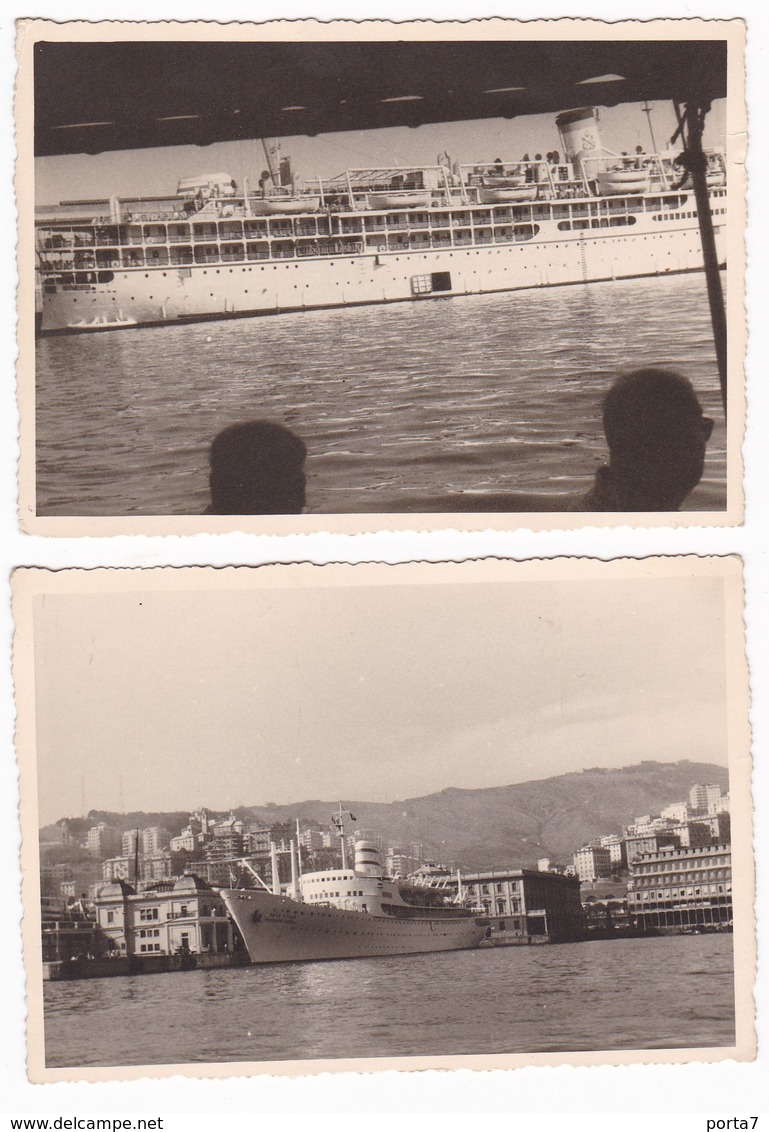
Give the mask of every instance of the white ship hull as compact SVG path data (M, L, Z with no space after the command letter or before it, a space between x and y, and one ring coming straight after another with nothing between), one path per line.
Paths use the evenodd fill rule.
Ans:
M638 213L632 227L558 232L555 221L543 222L536 237L525 241L401 249L384 243L354 254L306 257L278 261L115 269L109 282L43 288L42 332L73 332L221 318L245 317L280 312L495 292L702 270L702 249L697 221L692 214L680 218L662 213ZM725 262L725 229L719 216L715 218L718 261Z
M486 934L486 926L473 916L453 916L405 919L308 903L302 903L258 889L222 889L221 895L244 940L252 963L268 963L414 954L476 948Z

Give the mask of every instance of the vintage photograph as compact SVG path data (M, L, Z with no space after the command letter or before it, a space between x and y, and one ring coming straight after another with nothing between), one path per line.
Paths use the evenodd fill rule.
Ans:
M753 1057L754 940L748 708L740 560L682 557L605 562L586 559L451 564L17 571L14 576L29 1073L32 1081L317 1072L321 1070L743 1060Z
M88 24L24 21L19 41L19 175L22 354L22 522L28 532L61 534L145 531L297 531L446 526L465 528L635 523L729 524L742 516L744 147L743 24L739 21L495 21L457 23Z

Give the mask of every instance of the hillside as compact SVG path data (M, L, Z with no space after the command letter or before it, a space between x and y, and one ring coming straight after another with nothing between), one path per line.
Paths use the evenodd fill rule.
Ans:
M619 769L595 769L501 787L480 789L447 789L435 794L385 804L345 799L342 804L355 814L357 827L378 831L389 846L421 841L426 853L473 868L513 864L531 866L543 855L564 863L583 844L599 834L618 833L637 816L658 812L668 804L685 799L691 787L698 783L718 783L725 792L728 788L727 768L712 764L684 761L673 763L647 762ZM327 826L339 800L310 800L295 804L239 807L235 814L269 825L300 818ZM125 829L158 824L176 833L187 820L182 814L123 815L92 811L89 822L103 820Z

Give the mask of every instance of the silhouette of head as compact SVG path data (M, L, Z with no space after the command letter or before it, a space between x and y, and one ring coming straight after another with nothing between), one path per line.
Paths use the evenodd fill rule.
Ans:
M639 370L619 378L610 389L603 402L603 425L610 452L610 463L607 472L612 489L627 510L676 510L699 481L703 471L706 445L713 429L713 421L703 416L700 403L689 380L675 370L650 368Z
M307 451L304 442L280 424L264 421L249 421L230 426L216 436L210 448L210 467L211 513L237 515L260 514L300 514L305 504L305 482L304 463Z

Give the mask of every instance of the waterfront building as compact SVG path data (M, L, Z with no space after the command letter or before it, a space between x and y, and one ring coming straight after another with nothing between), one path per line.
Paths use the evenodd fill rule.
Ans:
M576 874L580 882L586 882L593 881L600 877L611 876L613 869L610 848L599 845L585 845L574 854L574 866Z
M44 963L62 961L66 961L101 951L105 944L95 920L86 916L80 907L65 908L61 905L56 906L44 900L41 904L41 931L42 959Z
M729 844L714 844L689 848L673 847L660 848L633 861L628 891L628 912L633 925L642 930L651 929L716 925L730 925L733 917L732 898L731 849Z
M139 893L124 881L119 881L101 888L95 901L97 924L109 941L109 949L126 955L143 954L174 954L187 951L196 953L232 951L234 944L233 928L220 897L196 875L178 879L169 891L147 891Z
M630 927L627 905L627 883L614 877L599 879L581 884L580 893L585 919L586 930L589 935L604 936L626 933Z
M116 828L108 825L103 821L88 830L86 837L86 849L91 856L99 858L105 858L120 852L122 841L122 832Z
M489 916L494 934L503 932L520 937L546 937L554 941L580 938L583 930L583 918L578 879L557 873L519 868L462 874L462 887L465 895Z
M721 789L719 785L715 784L709 784L705 785L696 785L692 787L689 793L689 805L692 811L696 813L707 813L710 804L716 802L721 796Z

